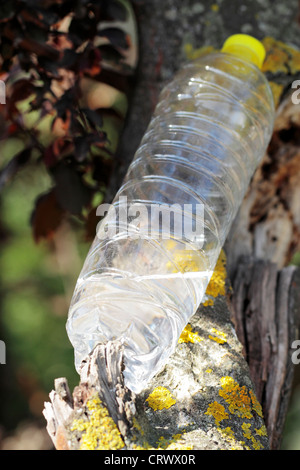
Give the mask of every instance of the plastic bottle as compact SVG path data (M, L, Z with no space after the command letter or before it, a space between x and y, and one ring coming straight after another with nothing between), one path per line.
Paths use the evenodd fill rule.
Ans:
M221 52L210 54L184 66L163 90L151 121L127 173L125 180L106 215L99 225L97 234L85 262L77 283L71 304L67 324L67 332L75 350L75 365L79 372L81 362L97 344L118 338L122 340L124 347L125 366L124 375L127 386L136 393L142 390L153 375L158 372L175 348L182 330L201 303L221 249L256 168L265 152L271 136L274 122L274 107L272 94L268 83L260 69L265 57L264 48L258 40L247 35L233 35L226 41ZM155 207L166 208L165 216L172 213L174 223L158 221ZM183 218L189 228L182 234L177 228ZM196 224L197 231L191 230L191 223ZM182 207L187 208L182 218Z

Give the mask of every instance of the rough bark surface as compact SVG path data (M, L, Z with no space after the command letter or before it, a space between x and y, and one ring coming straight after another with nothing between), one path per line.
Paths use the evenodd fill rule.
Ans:
M218 450L279 449L293 377L292 345L296 337L295 321L299 315L299 290L300 272L294 267L288 267L279 272L273 263L244 259L240 263L233 290L227 287L227 294L209 296L213 301L211 305L202 305L185 329L176 350L160 373L155 376L144 391L135 397L124 385L122 373L123 366L121 345L117 342L100 345L94 350L82 367L80 383L71 396L65 379L57 380L44 411L48 424L47 429L57 449L111 449ZM94 423L101 407L107 409L117 428L104 422L106 414L97 421L96 430ZM91 407L90 403L96 396L101 400ZM215 283L222 283L222 276L218 275ZM116 440L116 428L119 436Z
M101 448L106 449L260 449L279 449L293 376L292 345L299 323L299 271L294 267L286 267L300 247L299 180L300 171L299 152L299 111L288 95L279 107L273 139L266 157L256 174L226 244L227 272L217 271L206 300L185 330L174 354L144 392L136 397L124 386L122 375L122 349L117 342L96 348L83 367L79 386L71 394L65 379L58 380L45 408L48 430L57 449ZM253 33L260 38L268 36L299 47L298 2L245 1L241 4L225 0L214 3L188 0L148 1L134 0L140 32L140 64L129 116L119 151L120 160L124 163L116 173L111 189L111 198L115 194L145 130L162 86L189 56L197 53L197 48L210 45L218 49L228 35L237 32ZM268 72L270 80L280 86L280 96L300 71L289 69ZM106 411L113 419L102 426L103 420L108 419Z
M48 430L56 448L83 449L87 440L91 449L115 449L113 440L109 435L109 445L105 447L100 436L94 441L88 435L88 429L77 427L78 419L85 415L85 420L94 421L89 411L88 401L96 392L118 426L124 448L136 450L157 449L169 450L268 449L268 439L260 404L256 399L254 386L249 374L248 366L230 320L230 310L225 296L215 299L214 306L200 308L198 312L192 319L183 342L179 344L176 351L169 360L166 366L149 384L148 388L135 397L123 384L121 370L122 350L117 342L96 348L82 369L80 385L74 391L72 401L65 392L66 382L56 384L56 391L50 395L51 402L46 405L45 413L48 423ZM65 409L60 406L65 397ZM73 406L73 411L70 417L69 411ZM65 427L61 425L65 419Z
M257 399L262 404L263 412L268 432L271 449L279 449L280 445L292 387L294 368L292 357L294 350L293 343L298 338L300 294L300 283L299 270L294 266L290 266L279 271L276 264L266 261L245 257L240 260L233 284L233 294L232 298L233 312L233 322L236 327L237 334L244 347L244 354L250 369L250 375L255 385Z

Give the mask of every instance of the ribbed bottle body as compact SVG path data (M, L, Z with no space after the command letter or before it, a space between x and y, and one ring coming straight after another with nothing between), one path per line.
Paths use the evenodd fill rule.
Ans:
M125 379L129 388L138 392L159 369L174 350L182 330L201 302L221 249L247 189L251 178L268 145L272 133L274 118L274 106L270 88L263 74L254 66L231 55L220 53L209 55L183 67L161 93L159 101L147 130L129 168L124 182L101 223L78 280L70 307L67 330L75 351L75 362L78 370L81 362L97 343L119 338L123 341L125 358Z

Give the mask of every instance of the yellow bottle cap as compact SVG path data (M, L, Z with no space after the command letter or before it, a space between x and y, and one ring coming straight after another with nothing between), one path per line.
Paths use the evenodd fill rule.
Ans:
M249 35L245 34L236 34L227 38L221 50L223 52L233 54L245 60L247 60L255 64L258 68L262 67L266 54L265 48L261 42L257 39Z

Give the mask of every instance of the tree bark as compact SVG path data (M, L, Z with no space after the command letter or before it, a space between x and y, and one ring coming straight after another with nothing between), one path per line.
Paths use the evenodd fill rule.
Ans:
M237 335L244 347L244 354L249 365L250 374L255 385L257 399L261 403L268 432L271 449L279 449L293 383L294 367L292 357L294 350L294 342L297 338L299 323L300 280L298 267L290 266L279 271L275 263L246 257L240 260L233 284L233 321L236 326Z
M185 329L175 352L163 369L137 397L125 387L122 374L123 362L122 348L118 342L98 346L83 365L79 386L71 394L65 379L57 380L44 411L50 435L57 449L162 449L166 450L231 449L279 449L293 379L294 365L292 359L293 346L299 324L299 270L288 264L300 248L300 217L298 204L300 181L300 163L299 142L300 114L287 91L300 70L291 66L291 56L287 55L285 71L268 68L266 73L280 95L277 120L272 141L264 160L256 173L226 244L227 266L225 271L222 259L217 267L204 302ZM115 194L145 130L162 86L191 54L197 55L197 48L210 45L218 49L227 36L239 30L263 38L269 35L299 47L298 2L293 1L286 5L276 1L243 2L243 13L238 2L221 1L214 7L195 1L169 0L165 2L135 0L140 33L140 65L129 116L119 151L119 157L123 164L116 173L111 189L111 198Z
M240 263L232 290L227 288L227 294L213 297L213 305L202 305L185 330L175 352L171 357L162 371L153 379L142 393L136 396L128 390L124 384L122 373L123 366L121 345L117 342L98 345L82 367L80 383L71 396L65 379L57 380L55 390L50 393L50 403L46 404L44 413L48 423L48 431L57 449L119 449L136 450L141 449L186 450L279 449L293 378L293 342L297 338L295 324L299 317L299 294L300 271L292 265L279 271L273 263L244 258ZM106 409L116 425L111 424L108 432L101 419L95 430L93 414L99 413L101 406ZM99 396L100 401L91 409L90 401ZM223 278L218 274L216 283L221 284ZM102 436L106 431L110 434L104 442ZM115 439L115 430L119 433L119 440ZM99 434L93 439L94 430Z

